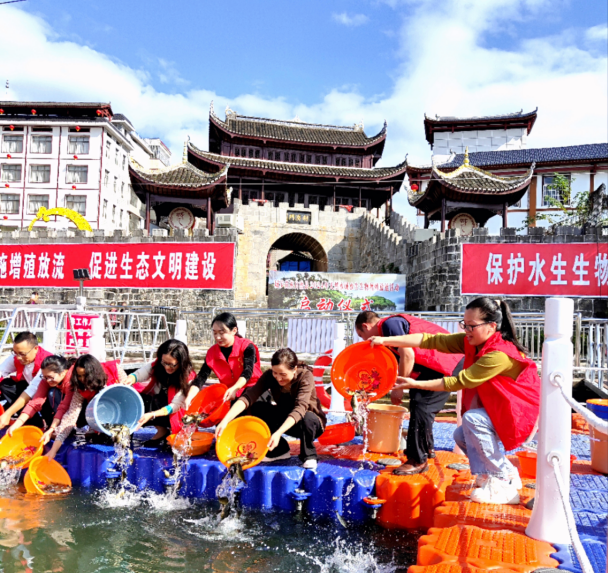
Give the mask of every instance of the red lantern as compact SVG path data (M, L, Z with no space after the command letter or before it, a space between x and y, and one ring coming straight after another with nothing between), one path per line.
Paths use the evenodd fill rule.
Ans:
M9 188L10 187L8 183L6 183L5 186L5 188Z
M4 115L4 111L1 107L0 110L0 115Z
M72 189L75 190L76 188L76 186L74 185L72 185Z
M411 190L414 192L418 191L419 190L419 186L416 184L412 184L411 186Z
M10 125L9 128L12 132L14 130L14 126L12 125Z
M8 216L5 215L3 219L6 220L8 220Z
M80 131L81 127L80 129L80 126L76 126L75 129L77 132Z
M79 156L75 155L72 157L76 160L79 158L77 157Z
M36 115L36 110L34 109L31 110L32 115Z
M98 116L101 116L102 115L102 111L98 109L96 112Z
M7 158L10 159L12 158L12 155L11 154L7 154Z

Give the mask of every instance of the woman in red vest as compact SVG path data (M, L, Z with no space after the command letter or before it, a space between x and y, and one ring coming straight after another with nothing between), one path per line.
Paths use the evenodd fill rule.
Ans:
M142 444L147 447L158 446L170 432L177 433L182 427L182 419L185 413L184 407L188 405L200 389L192 383L196 376L190 359L188 347L182 342L176 339L169 339L159 346L156 360L139 369L128 376L134 388L142 394L147 411L139 422L141 427L152 419L157 430L156 436Z
M454 437L456 442L469 458L471 473L476 475L476 486L470 496L472 501L481 503L518 504L521 482L516 469L501 450L499 442L503 443L505 450L512 450L522 445L535 431L540 401L540 381L535 363L525 355L526 350L519 342L508 305L482 296L467 305L461 326L465 332L449 335L412 334L399 337L372 337L370 344L432 349L448 353L465 353L464 370L455 377L448 376L430 381L417 381L411 378L397 377L400 388L418 388L433 391L463 391L463 412L462 425L455 430Z
M229 313L221 313L212 320L212 331L216 343L207 352L205 362L199 373L195 384L201 388L213 370L220 383L228 387L224 400L233 402L243 394L245 388L254 386L262 374L260 364L259 351L253 342L239 335L235 317Z
M46 445L54 433L56 438L50 450L46 455L49 459L53 459L63 443L76 426L83 426L87 425L85 413L88 403L99 392L107 386L115 384L131 384L124 370L118 366L118 361L110 361L101 363L89 353L79 357L75 362L70 379L70 384L53 420L51 426L43 435L41 442Z

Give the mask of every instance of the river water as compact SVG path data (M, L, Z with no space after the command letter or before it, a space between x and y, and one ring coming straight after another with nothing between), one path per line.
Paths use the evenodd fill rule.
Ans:
M333 521L314 519L305 514L265 513L245 510L240 518L231 517L219 522L219 504L155 494L130 493L119 499L114 493L74 490L68 495L42 497L26 494L21 485L0 492L0 572L52 571L57 572L311 572L405 572L408 566L416 562L416 542L421 533L386 530L375 525L343 527Z

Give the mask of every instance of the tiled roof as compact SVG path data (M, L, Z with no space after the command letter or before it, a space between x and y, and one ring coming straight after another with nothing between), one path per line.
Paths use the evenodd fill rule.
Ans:
M589 144L572 146L545 148L525 148L525 149L469 153L469 159L471 164L478 167L497 166L541 164L584 161L607 161L608 155L608 143L601 144ZM458 154L449 162L436 166L443 169L455 168L463 164L464 154Z
M0 101L0 107L5 109L13 107L18 107L45 108L53 107L58 108L87 108L96 109L104 107L108 108L112 104L101 102L67 102L35 101L30 101L26 102L22 101Z
M298 121L285 121L245 116L237 114L228 110L225 121L214 114L213 103L210 112L210 120L224 130L233 134L270 140L356 147L365 147L384 139L386 135L386 123L380 132L372 137L368 137L359 123L351 127L346 127L306 123Z
M227 166L219 172L211 174L198 169L188 162L156 170L148 170L144 168L132 158L130 167L139 179L146 183L170 186L192 188L200 188L212 185L223 179L226 175L229 166Z
M112 121L124 121L126 122L133 127L133 125L131 121L123 114L117 113L112 116Z
M396 166L380 168L365 168L328 166L313 164L282 162L263 159L255 159L229 156L225 156L201 150L189 142L187 147L196 155L214 162L225 165L236 166L270 171L319 176L351 178L352 179L384 179L405 173L406 167L406 161Z
M523 110L513 113L488 116L459 117L455 116L437 116L433 117L425 115L425 120L432 122L451 122L455 121L459 122L478 121L485 121L504 120L519 119L531 117L537 114L538 109L533 110L535 111L523 113Z

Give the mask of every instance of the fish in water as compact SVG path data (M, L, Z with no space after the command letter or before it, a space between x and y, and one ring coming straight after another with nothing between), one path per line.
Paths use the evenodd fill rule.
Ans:
M65 484L52 482L50 483L45 483L41 481L38 481L38 486L44 493L49 494L64 494L70 492L71 488L70 486Z
M170 472L167 470L163 470L163 472L166 478L170 478L171 476Z
M182 423L184 426L188 426L193 424L197 424L202 421L205 417L203 414L186 414L182 419Z
M343 517L342 517L338 511L335 511L336 513L337 518L339 522L344 528L348 528L348 526L346 522Z

